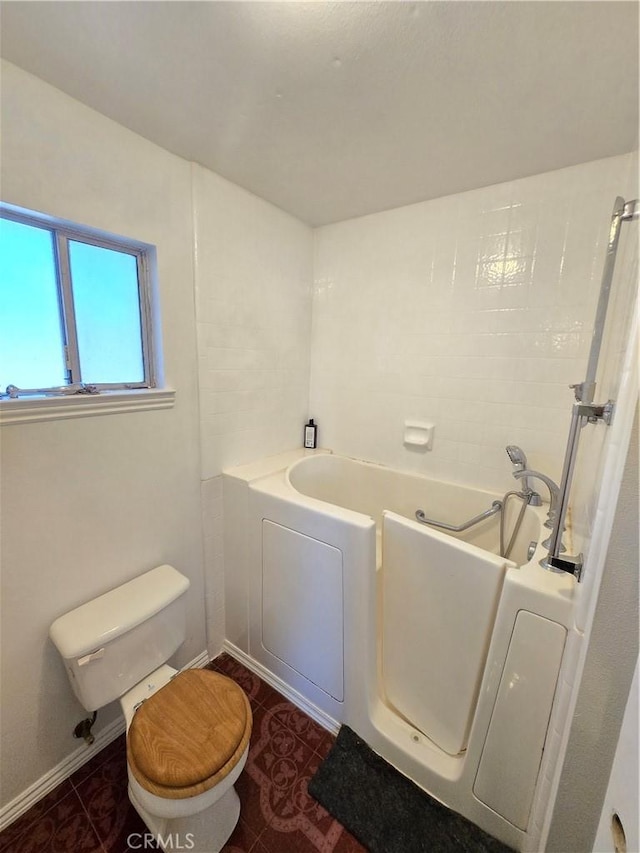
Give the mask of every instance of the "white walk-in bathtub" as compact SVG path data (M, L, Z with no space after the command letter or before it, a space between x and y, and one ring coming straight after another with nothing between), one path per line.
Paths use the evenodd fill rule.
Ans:
M432 795L518 850L524 847L573 601L575 578L543 570L538 564L544 553L546 507L527 507L509 559L499 556L499 513L456 535L416 522L415 511L456 526L486 510L502 496L325 453L297 451L224 472L226 647L330 728L346 722L375 750ZM507 503L505 526L509 538L521 505L517 498Z

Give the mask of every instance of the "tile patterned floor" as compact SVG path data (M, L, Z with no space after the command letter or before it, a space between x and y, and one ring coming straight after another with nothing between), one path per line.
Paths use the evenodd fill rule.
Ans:
M242 686L250 700L254 718L249 757L236 786L241 802L240 820L223 853L364 853L365 849L307 793L307 783L330 748L334 738L264 682L229 656L223 654L211 664L211 668L226 674ZM0 834L0 853L133 853L146 829L127 798L125 742L123 735L103 750Z

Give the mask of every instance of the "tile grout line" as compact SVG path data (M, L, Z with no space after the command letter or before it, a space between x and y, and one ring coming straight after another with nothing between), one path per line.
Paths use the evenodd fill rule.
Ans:
M81 785L95 774L110 758L104 754L108 749L113 748L122 735L121 734L102 749L96 756L104 755L102 760L97 764L92 771L82 778L82 780L77 784ZM68 779L75 791L77 791L78 785L73 781L73 777L79 773L89 765L87 764L75 771Z
M19 841L25 836L27 832L33 828L34 824L46 817L50 812L66 799L75 790L71 785L71 790L66 794L55 801L44 811L39 815L31 819L25 826L22 831L13 841L13 843ZM67 780L63 780L52 792L49 792L48 796L56 790L64 785ZM14 824L11 824L3 830L3 834L8 832ZM0 838L0 851L3 851L3 846ZM18 823L22 816L14 822ZM26 811L24 817L30 812ZM6 849L10 850L10 846Z
M262 838L271 826L272 822L277 817L273 813L271 817L267 820L251 845L250 845L248 853L252 853L252 851L257 850L258 846ZM276 720L282 729L290 732L296 742L299 740L293 731L292 731L279 720ZM264 700L257 705L266 713L269 713L270 708L264 708ZM274 690L273 692L279 696L283 701L293 705L290 701ZM260 812L263 818L265 818L261 805L260 806ZM266 698L273 699L273 695L268 693ZM261 846L266 848L266 845L262 844Z
M264 703L265 701L274 699L274 693L283 702L287 702L294 707L292 703L281 694L269 685L265 685L270 688L270 689L264 699L256 702L256 707L251 707L252 714L259 709L267 713L269 712L269 708L265 708ZM248 847L247 853L251 853L258 850L258 846L261 842L261 839L269 828L273 819L276 815L272 815L270 819L264 823L259 832L256 833L254 839ZM242 667L243 675L246 670L247 675L249 675L258 678L262 685L267 683L265 682L253 673L246 669L243 665L238 662L228 657L233 662L233 666L238 666ZM215 671L230 678L235 681L233 677L229 672L222 668L219 669L216 667ZM265 816L260 806L260 812L264 820ZM283 729L289 730L284 724L281 724ZM247 768L245 767L242 773L248 773ZM290 733L295 737L295 732ZM242 814L241 812L240 820L242 820ZM262 845L263 848L266 845Z
M295 742L301 745L310 751L310 755L300 770L300 775L304 774L307 769L313 760L317 758L321 763L324 759L318 754L314 748L300 738L294 729L278 720L278 722L282 727L286 731L293 737ZM261 840L271 827L273 822L278 816L274 814L264 827L250 847L248 853L252 853L256 849ZM315 848L314 843L302 832L309 846ZM293 791L295 783L292 783L288 791L287 798ZM296 706L283 696L284 701L297 710ZM335 823L340 823L333 816L327 813ZM340 824L341 828L341 838L342 833L346 832L345 828ZM297 807L296 812L302 814L302 810ZM263 847L268 850L267 845L262 844ZM307 790L307 796L311 796ZM298 828L297 831L303 831Z
M97 839L100 845L101 853L109 853L102 839L101 835L98 831L92 820L86 807L80 795L74 785L74 791L91 827L94 832Z
M79 788L86 783L99 772L110 759L110 756L106 756L94 767L93 771L85 776L77 783L70 776L69 780L93 831L97 837L101 849L100 853L120 853L120 851L113 851L108 848L106 843L102 838L102 836L92 819L80 793ZM111 746L113 746L114 741L105 748L104 752ZM126 751L122 759L126 762ZM120 735L117 740L123 735Z

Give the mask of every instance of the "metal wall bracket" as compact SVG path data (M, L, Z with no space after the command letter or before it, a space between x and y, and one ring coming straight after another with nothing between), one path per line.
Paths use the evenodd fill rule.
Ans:
M583 417L590 423L595 423L601 419L607 425L611 424L615 407L614 401L610 400L605 404L581 403L576 406L578 416Z
M577 581L580 581L584 563L584 558L582 552L576 556L569 556L557 557L549 556L543 559L540 563L543 567L556 572L565 572L574 575Z
M593 398L595 391L595 382L587 382L586 380L580 383L572 384L569 386L574 392L575 400L578 402L582 402Z

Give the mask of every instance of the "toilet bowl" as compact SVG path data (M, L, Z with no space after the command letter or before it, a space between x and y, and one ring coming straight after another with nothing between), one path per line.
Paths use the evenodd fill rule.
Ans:
M192 850L214 853L221 849L233 830L239 817L240 803L233 786L246 762L252 725L252 715L247 697L237 684L223 675L207 670L188 670L178 673L166 665L144 682L163 683L167 674L171 673L171 680L139 702L136 688L120 699L127 722L127 765L130 800L149 829L161 841L170 842L174 848L180 840Z
M246 762L253 719L248 699L240 687L228 677L209 670L189 669L180 672L165 663L184 640L186 628L185 594L190 582L170 566L160 566L55 620L49 634L62 656L76 697L91 712L118 698L126 720L128 789L130 801L162 849L182 849L202 853L219 853L232 832L239 818L240 802L233 786Z

